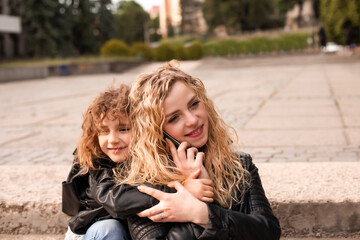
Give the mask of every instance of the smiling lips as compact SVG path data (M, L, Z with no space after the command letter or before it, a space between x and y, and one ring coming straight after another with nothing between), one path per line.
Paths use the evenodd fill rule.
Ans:
M116 154L117 153L118 153L127 147L119 147L117 148L108 148L109 151L111 151Z
M185 136L189 137L193 137L194 138L200 136L203 132L203 126L205 125L201 125L201 126L197 128L191 132L185 135Z

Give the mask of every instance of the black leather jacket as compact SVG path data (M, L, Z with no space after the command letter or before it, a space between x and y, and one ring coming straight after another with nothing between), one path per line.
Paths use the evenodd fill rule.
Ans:
M276 240L280 239L281 231L279 221L274 215L264 192L256 166L253 164L251 156L248 154L241 153L240 158L244 168L250 172L251 176L251 185L243 197L241 204L234 205L231 210L225 209L218 204L214 203L208 204L209 216L209 221L205 229L195 224L189 223L169 223L165 224L152 222L146 218L141 218L134 216L127 218L132 239L142 240L155 239L214 239L223 240L227 239L238 240Z
M102 168L98 170L91 170L89 173L88 186L84 192L80 192L79 196L85 196L81 202L82 204L87 203L81 206L81 210L70 220L69 225L72 231L76 233L81 233L89 227L92 223L105 217L110 217L128 221L128 225L132 239L170 239L237 239L248 240L263 239L276 240L280 238L281 231L279 223L277 219L273 214L272 210L263 190L257 168L252 162L250 155L246 154L241 154L241 160L244 166L251 174L251 185L247 192L245 193L241 204L234 205L231 210L225 209L215 203L208 204L209 214L209 222L206 226L205 229L195 224L189 223L155 223L146 218L140 218L135 214L158 203L158 200L139 192L136 187L125 185L115 186L111 168ZM163 186L150 186L166 192L175 192L174 189ZM63 195L63 209L64 207L64 193Z
M94 222L105 219L114 218L120 220L126 227L126 218L153 206L157 204L158 200L145 194L139 192L135 186L123 185L116 186L114 180L113 167L120 167L108 158L95 158L94 160L96 169L90 169L87 174L81 174L85 171L77 164L75 159L66 181L62 182L62 211L72 217L69 221L68 225L72 231L77 234L85 234L87 230ZM175 190L166 186L156 186L148 185L165 192L175 192Z

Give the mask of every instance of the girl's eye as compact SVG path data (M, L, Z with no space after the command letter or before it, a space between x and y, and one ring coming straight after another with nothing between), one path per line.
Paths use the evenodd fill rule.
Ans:
M122 132L126 132L130 130L130 128L128 127L123 127L119 128L119 131Z
M100 128L99 134L105 134L109 133L109 129L103 128L101 130Z

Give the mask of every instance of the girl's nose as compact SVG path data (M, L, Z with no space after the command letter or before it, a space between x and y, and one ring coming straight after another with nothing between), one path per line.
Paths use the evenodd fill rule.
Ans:
M109 141L110 143L114 143L119 142L119 138L117 133L113 132L112 131L109 135Z

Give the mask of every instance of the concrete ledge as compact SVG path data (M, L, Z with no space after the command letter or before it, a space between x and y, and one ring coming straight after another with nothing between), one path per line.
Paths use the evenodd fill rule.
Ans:
M281 224L284 237L352 237L356 238L360 236L360 193L359 180L360 164L356 162L323 162L319 163L260 163L256 164L259 170L266 193ZM61 234L65 232L67 224L69 218L61 212L61 181L65 179L71 166L0 166L1 177L0 182L0 230L0 234Z
M0 83L3 82L15 81L29 79L39 79L48 77L48 68L45 66L42 66L38 67L26 67L16 68L12 67L6 68L0 68Z
M122 72L141 65L145 61L122 61L100 62L77 63L71 64L65 64L48 66L26 67L16 67L0 68L0 82L7 82L23 80L36 79L46 78L50 76L58 76L81 75L90 74L113 73L117 73Z

